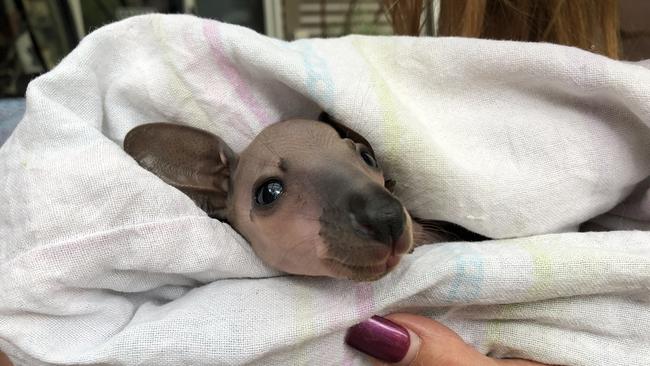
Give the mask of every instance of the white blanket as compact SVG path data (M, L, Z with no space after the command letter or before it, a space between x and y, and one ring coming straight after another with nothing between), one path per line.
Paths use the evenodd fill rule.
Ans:
M619 62L573 48L552 45L446 38L364 37L286 42L268 38L243 28L187 16L152 15L129 19L94 31L52 71L29 84L26 115L0 153L0 347L19 365L208 365L231 364L290 365L362 365L368 361L342 343L346 327L372 315L400 311L417 312L441 320L483 353L504 357L522 357L562 365L650 365L650 231L650 200L647 177L650 173L650 70L641 64ZM446 243L420 247L385 278L373 283L282 275L260 262L243 239L227 225L207 217L191 200L136 164L121 148L124 135L137 124L160 121L183 123L215 132L240 152L265 125L293 117L315 118L322 109L367 137L388 174L398 181L397 193L415 216L451 221L498 240L479 243ZM624 231L577 233L578 225L597 216L591 226Z

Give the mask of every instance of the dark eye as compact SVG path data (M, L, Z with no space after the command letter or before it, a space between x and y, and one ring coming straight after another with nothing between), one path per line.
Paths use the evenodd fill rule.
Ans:
M280 180L276 179L271 179L264 182L261 186L257 188L255 195L255 203L260 206L264 206L272 203L278 199L283 192L283 184Z
M375 168L379 167L378 166L377 162L373 155L370 152L361 150L360 154L365 163L369 166Z

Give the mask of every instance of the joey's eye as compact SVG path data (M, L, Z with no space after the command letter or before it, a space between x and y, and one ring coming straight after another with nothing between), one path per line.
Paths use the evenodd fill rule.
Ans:
M363 150L360 153L360 154L362 158L367 165L371 167L376 168L378 167L378 164L376 160L373 155L370 152Z
M276 179L269 179L260 185L257 189L255 193L255 203L260 206L268 205L272 203L278 199L283 192L283 184L280 180Z

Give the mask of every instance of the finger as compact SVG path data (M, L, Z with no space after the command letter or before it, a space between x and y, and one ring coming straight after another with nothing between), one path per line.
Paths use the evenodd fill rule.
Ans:
M429 318L417 315L400 313L396 313L387 316L386 318L406 328L420 337L422 346L415 359L411 360L410 363L403 363L403 365L415 366L434 365L467 366L497 365L500 366L542 366L545 365L537 362L517 359L499 360L490 358L482 354L471 346L464 342L464 340L453 331L440 323Z
M455 333L438 323L424 317L405 314L394 314L386 318L375 316L349 329L345 340L347 344L368 355L384 363L375 364L388 364L397 366L442 365L446 366L467 365L477 366L486 365L493 365L491 359L481 355L463 342Z
M374 317L351 328L346 336L346 343L359 350L375 358L374 365L413 366L434 366L438 365L451 366L525 366L542 365L535 362L520 360L496 360L483 355L467 344L453 331L441 324L428 318L410 314L391 314L385 318L379 317Z
M404 358L398 365L401 366L435 366L439 365L452 366L490 366L497 365L494 359L489 358L483 355L467 344L454 332L445 326L429 318L417 315L409 314L399 314L389 314L386 318L404 327L414 333L420 340L420 349L415 352L408 352L415 356L411 359Z
M369 319L354 326L349 328L344 341L349 345L358 350L377 359L392 363L396 363L406 359L412 359L419 348L419 337L405 328L385 318L377 316L374 316Z

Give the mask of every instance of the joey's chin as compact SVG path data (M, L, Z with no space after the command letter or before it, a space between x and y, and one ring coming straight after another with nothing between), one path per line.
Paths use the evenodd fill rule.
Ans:
M373 251L369 251L370 245L366 246L363 251L353 252L339 252L327 251L327 257L321 258L321 263L328 269L331 277L347 279L357 281L374 281L383 277L393 270L401 261L402 256L412 251L413 243L412 235L410 229L399 237L391 246L379 245L375 245Z
M379 263L371 264L349 264L337 259L333 258L324 259L323 262L332 272L332 276L338 278L343 278L361 282L378 280L388 274L391 270L397 266L402 256L392 255L385 260Z

